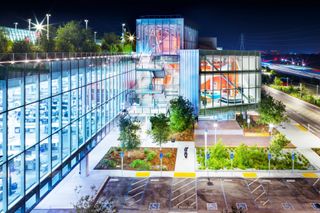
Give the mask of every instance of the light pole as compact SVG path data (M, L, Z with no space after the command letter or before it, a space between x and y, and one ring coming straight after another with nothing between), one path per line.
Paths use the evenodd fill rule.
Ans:
M287 77L287 86L289 86L289 77Z
M317 85L316 88L316 93L318 97L319 95L319 85Z
M268 153L268 165L269 175L270 173L271 161L272 155L270 151Z
M207 144L208 130L206 129L204 134L205 138L205 155L204 153L205 161L205 168L207 171Z
M86 19L84 20L85 24L85 28L87 31L88 27L88 21L90 20Z
M249 115L247 119L248 129L250 128L250 124L251 120L250 121L250 117Z
M135 38L134 35L129 35L128 38L129 42L130 40L131 46L131 52L133 49L133 43Z
M49 19L51 15L52 14L46 14L47 22L47 40L49 40Z
M15 30L17 30L17 28L18 22L14 22Z
M94 35L94 41L96 44L96 38L97 32L95 30Z
M274 125L273 124L269 124L269 132L272 137L272 132Z
M31 28L31 19L29 17L28 22L28 29L30 32Z
M122 151L120 152L121 162L121 168L122 178L123 176L123 166L124 156L124 152Z
M294 168L295 154L293 150L291 154L292 158L292 174L294 172Z
M125 26L126 26L124 22L122 25L122 36L121 41L124 45L125 41L125 35L126 31Z
M217 138L217 131L218 123L215 121L213 124L213 125L215 132L215 144L216 146Z

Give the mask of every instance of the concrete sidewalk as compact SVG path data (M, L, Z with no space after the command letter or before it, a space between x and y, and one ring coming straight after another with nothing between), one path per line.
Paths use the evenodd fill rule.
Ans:
M307 159L308 159L310 163L318 169L320 169L320 156L313 151L312 148L320 148L320 138L317 137L302 126L296 122L292 120L289 120L289 122L285 123L281 126L277 126L276 129L281 133L285 135L291 142L295 147L296 145L296 150L300 153Z
M89 153L89 176L85 177L79 174L79 164L56 186L34 209L65 209L72 208L75 203L79 200L81 196L86 195L92 195L93 193L91 187L93 186L97 189L101 186L104 180L110 175L108 170L94 170L94 168L101 159L112 146L118 146L118 133L115 129L110 131L106 137ZM75 188L81 186L79 195L75 193Z

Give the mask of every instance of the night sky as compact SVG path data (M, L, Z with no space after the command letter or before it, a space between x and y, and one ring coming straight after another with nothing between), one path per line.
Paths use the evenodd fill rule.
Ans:
M62 1L54 0L27 0L21 1L17 0L11 1L6 0L0 2L0 25L9 26L13 27L13 22L19 22L18 28L27 28L27 22L24 20L35 16L39 19L43 19L46 13L52 13L51 22L58 25L71 20L78 20L89 19L89 26L99 33L114 31L120 33L121 29L121 23L126 22L129 26L131 31L135 31L135 19L142 15L168 15L173 14L182 16L199 30L200 36L214 36L218 37L218 45L226 49L240 49L240 33L244 34L245 49L250 50L279 50L282 52L288 52L305 53L320 52L320 1L314 0L293 1L285 0L271 0L267 1L261 0L223 0L217 1L213 0L209 2L199 0L195 1L191 0L115 0L66 0Z

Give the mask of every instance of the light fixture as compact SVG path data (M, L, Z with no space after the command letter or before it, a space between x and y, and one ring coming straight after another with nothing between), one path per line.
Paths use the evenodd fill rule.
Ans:
M135 36L133 34L129 34L128 36L128 40L131 42L133 42L135 40Z

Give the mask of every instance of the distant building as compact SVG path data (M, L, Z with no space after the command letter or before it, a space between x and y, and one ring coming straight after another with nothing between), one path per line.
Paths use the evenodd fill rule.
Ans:
M24 40L29 41L34 44L39 36L39 35L36 31L32 30L21 29L17 29L8 27L0 27L2 29L3 29L7 36L9 40L14 41L19 41Z

